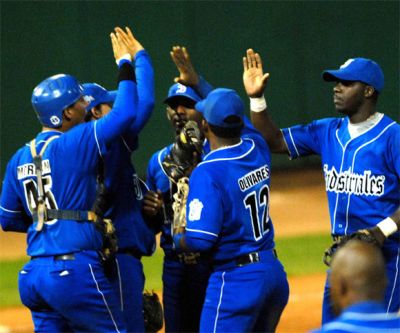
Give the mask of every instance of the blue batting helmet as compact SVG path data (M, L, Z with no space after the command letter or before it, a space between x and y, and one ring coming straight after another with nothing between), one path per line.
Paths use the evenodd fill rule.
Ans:
M65 109L79 100L83 93L83 88L75 77L65 74L57 74L46 79L37 85L33 91L31 101L34 109L37 114L39 120L44 126L52 128L60 127L62 123L62 114Z

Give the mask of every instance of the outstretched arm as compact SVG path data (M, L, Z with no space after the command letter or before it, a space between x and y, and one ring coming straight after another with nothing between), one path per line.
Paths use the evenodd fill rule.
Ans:
M174 82L189 86L196 90L197 93L204 99L214 88L203 78L198 74L193 65L191 61L189 53L185 47L177 46L173 46L173 47L170 53L171 57L177 68L179 72L179 77L174 78Z
M243 81L246 92L250 99L251 120L256 129L261 132L271 151L277 153L289 153L282 133L278 127L275 124L267 111L267 106L265 100L264 93L269 77L269 73L264 74L261 57L251 49L247 49L246 57L243 57L243 65L244 69L243 74Z
M116 28L116 30L119 34L127 47L130 54L135 61L135 70L137 94L136 105L137 109L136 114L136 118L124 136L124 138L128 141L130 146L136 140L137 136L149 119L153 110L155 101L154 84L154 73L150 58L148 54L142 45L134 36L129 27L125 27L126 32L120 28Z

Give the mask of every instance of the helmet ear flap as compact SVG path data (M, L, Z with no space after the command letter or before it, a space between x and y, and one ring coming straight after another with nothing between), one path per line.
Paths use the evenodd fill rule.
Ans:
M31 101L39 120L44 126L52 128L57 128L62 125L63 117L63 111L82 97L83 89L76 78L67 74L58 74L46 79L37 85L33 91Z

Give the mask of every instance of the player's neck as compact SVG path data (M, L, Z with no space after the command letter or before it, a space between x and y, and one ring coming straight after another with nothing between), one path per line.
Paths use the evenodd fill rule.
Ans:
M353 114L349 114L350 123L355 124L363 122L370 118L371 116L375 114L375 106L371 104L364 104L355 112Z
M214 139L212 140L210 140L210 148L211 150L215 150L221 148L232 146L238 144L240 141L240 137L238 138L222 138L214 137Z

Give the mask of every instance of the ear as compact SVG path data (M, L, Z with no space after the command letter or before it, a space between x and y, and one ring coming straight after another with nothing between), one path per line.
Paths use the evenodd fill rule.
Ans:
M208 122L203 118L201 122L201 124L202 130L204 134L208 133L210 129L209 130Z
M71 121L72 117L72 114L73 110L72 112L71 108L66 108L65 110L64 108L63 115L63 119L68 120L66 121Z
M101 118L102 117L102 113L100 109L101 108L92 107L89 112L91 113L93 118L96 120Z
M364 93L365 97L369 98L370 97L374 94L375 90L375 88L371 86L368 86L368 84L365 88Z

